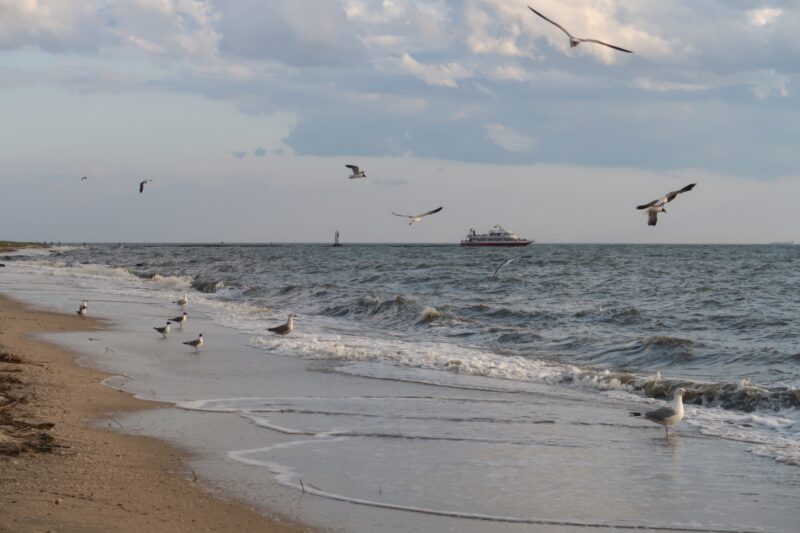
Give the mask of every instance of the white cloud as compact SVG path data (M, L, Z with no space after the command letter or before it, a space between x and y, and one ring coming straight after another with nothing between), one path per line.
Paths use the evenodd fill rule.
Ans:
M509 127L496 123L488 123L484 125L488 138L494 143L500 146L510 152L524 152L533 150L539 142L536 138L523 134Z
M790 95L789 84L789 79L785 76L778 73L772 69L766 69L751 73L749 77L749 82L752 86L751 91L759 100L764 100L772 96L787 97Z
M690 83L676 82L661 80L656 80L648 78L638 78L634 80L634 85L639 88L647 91L656 92L694 92L707 90L709 87L706 85L695 83Z
M417 61L407 53L403 53L399 63L405 71L419 78L429 85L442 86L456 88L459 80L471 78L473 73L467 68L455 62L440 64L424 64Z
M780 17L783 12L780 8L765 8L755 9L747 12L747 17L750 24L759 27L763 27L772 24Z

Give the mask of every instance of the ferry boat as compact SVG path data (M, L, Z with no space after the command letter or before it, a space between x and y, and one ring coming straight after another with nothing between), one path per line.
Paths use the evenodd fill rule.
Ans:
M488 233L483 234L479 234L473 229L470 230L465 239L460 242L461 246L473 247L482 246L505 247L513 247L526 246L535 241L523 238L512 232L505 229L499 225L495 225Z

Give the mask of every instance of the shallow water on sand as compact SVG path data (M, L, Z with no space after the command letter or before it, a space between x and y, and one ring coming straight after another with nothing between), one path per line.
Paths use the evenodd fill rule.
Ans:
M90 363L127 376L112 383L145 397L177 403L179 409L130 416L124 426L162 436L199 452L198 467L216 485L260 505L268 494L274 504L313 522L351 531L468 531L618 527L792 531L800 518L799 425L791 396L796 378L789 337L760 365L739 359L751 349L757 359L773 337L781 337L794 302L766 304L781 293L777 288L746 297L749 306L727 310L734 314L752 307L773 315L769 331L744 333L734 329L716 353L712 347L724 329L713 317L693 320L678 313L679 304L694 310L701 290L665 299L667 282L655 277L656 295L635 290L629 280L616 290L602 288L613 276L590 261L619 265L642 251L538 247L524 252L537 268L514 273L518 281L483 279L498 256L471 254L453 247L419 247L394 256L396 261L454 262L457 252L468 265L461 273L477 287L469 304L467 287L445 273L424 275L427 280L415 289L412 272L403 283L356 282L351 290L333 289L329 262L311 260L331 250L288 246L283 262L295 261L318 272L276 271L271 282L233 289L229 279L212 294L189 288L199 280L187 271L167 270L157 276L130 275L135 266L79 264L50 256L11 262L0 280L2 292L68 311L83 297L89 297L91 313L114 319L115 330L94 342L75 334L58 337L89 354ZM660 427L628 417L628 412L662 404L659 398L680 382L696 388L698 402L687 405L687 417L668 441ZM164 342L150 329L179 308L169 302L182 292L190 292L190 322ZM655 247L646 253L655 265L681 254L698 255L693 264L721 260L698 247ZM287 338L265 336L265 327L282 321L289 310L299 311L298 330ZM605 289L621 301L622 316L604 306L588 318L573 309L594 306ZM353 268L348 275L375 276L383 269L402 270L389 261ZM179 344L202 330L208 341L198 356ZM650 349L625 348L635 335L658 339ZM401 299L381 296L359 308L367 292L389 294L405 286ZM217 252L178 249L185 263ZM562 271L562 299L543 287L558 280L552 269ZM375 250L353 251L361 266L374 262ZM309 277L305 284L284 284L293 277ZM736 345L728 365L723 364L726 348ZM318 291L337 293L320 304ZM761 248L750 254L790 254ZM616 334L618 347L601 354ZM592 344L557 339L566 334ZM634 268L645 269L648 261L632 260ZM473 315L453 311L475 307ZM687 348L692 357L674 357ZM746 373L753 383L739 383Z

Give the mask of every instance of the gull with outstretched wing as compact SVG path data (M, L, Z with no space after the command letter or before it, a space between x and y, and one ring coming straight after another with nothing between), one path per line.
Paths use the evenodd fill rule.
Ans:
M400 214L392 211L392 214L399 217L404 217L410 219L409 225L416 223L421 221L423 217L431 215L439 212L444 208L440 206L440 207L424 213L417 215L410 215Z
M534 13L540 17L558 28L568 36L571 48L577 47L581 43L586 42L598 44L626 53L634 53L630 50L626 49L596 39L584 38L579 38L574 36L567 30L559 24L536 10L529 5L529 9Z
M656 226L658 213L662 212L667 214L667 212L663 206L674 199L679 194L690 191L695 187L696 183L692 183L679 190L673 191L658 199L652 201L648 203L637 206L637 209L644 210L648 213L648 226Z

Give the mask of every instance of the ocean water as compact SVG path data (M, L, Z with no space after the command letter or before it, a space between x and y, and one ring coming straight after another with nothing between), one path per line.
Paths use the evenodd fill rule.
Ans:
M234 364L206 371L216 377L204 396L188 386L172 396L161 387L159 396L188 412L231 413L254 428L283 436L279 443L225 451L239 465L258 466L285 486L300 487L299 479L314 480L301 489L328 500L465 519L560 526L546 514L559 503L540 498L538 512L533 514L518 477L526 468L559 487L560 469L588 469L582 450L595 438L607 452L596 461L636 464L649 471L652 449L620 447L620 432L645 431L663 441L663 429L627 418L627 411L658 405L679 385L688 389L686 419L676 429L693 447L719 449L721 460L681 461L678 469L690 480L692 470L706 470L706 479L687 481L688 490L730 499L723 489L729 463L741 463L743 485L752 484L776 509L769 520L749 522L753 515L741 504L681 521L652 503L647 527L789 530L800 515L795 504L800 493L800 348L797 318L800 314L800 246L532 245L524 249L465 249L452 245L353 245L336 248L324 245L125 245L68 246L3 257L13 273L33 276L113 300L144 299L166 306L183 292L190 294L189 314L201 313L213 326L237 333L251 355L238 372ZM266 395L252 369L266 366L259 356L300 361L315 383L297 394L273 381ZM571 511L572 526L640 526L642 517L610 515L600 506ZM590 498L615 469L565 490L576 498ZM266 328L282 323L290 312L298 314L293 335L273 336ZM452 489L478 483L491 488L491 498ZM640 478L626 497L637 498L650 481ZM508 257L519 257L493 276L494 268ZM385 470L397 459L408 468ZM543 462L529 458L531 448L544 457ZM102 308L102 298L89 309Z

